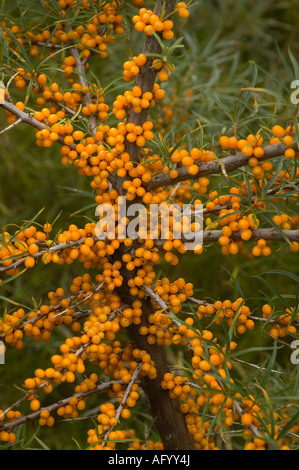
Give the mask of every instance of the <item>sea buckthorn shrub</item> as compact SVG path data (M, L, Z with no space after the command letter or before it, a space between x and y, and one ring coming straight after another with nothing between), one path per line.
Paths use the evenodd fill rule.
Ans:
M283 269L272 270L273 258L296 259L299 249L298 181L298 106L283 115L244 124L238 112L230 125L217 126L217 134L205 142L196 135L204 125L194 117L195 90L190 86L185 89L183 102L171 92L171 80L183 80L175 74L182 61L183 32L195 11L194 4L169 0L116 2L61 0L42 3L45 25L32 28L29 22L0 17L4 79L0 104L2 131L17 135L20 124L30 127L40 152L53 152L67 172L75 172L86 184L96 207L108 206L118 213L122 205L140 204L144 209L144 222L150 218L153 203L163 210L153 225L139 224L137 238L128 236L127 229L133 217L128 213L118 216L113 231L103 214L96 213L59 227L59 218L41 223L38 216L28 221L5 221L0 242L0 276L3 287L23 275L29 278L36 268L46 273L55 266L54 286L29 308L9 298L0 320L0 339L7 366L13 351L35 351L30 375L22 378L22 366L15 381L20 395L16 402L0 405L0 446L4 449L25 447L20 431L34 422L44 436L60 423L71 428L86 422L84 447L93 450L207 450L230 449L259 450L290 450L298 448L299 421L296 404L298 385L280 364L280 355L285 358L295 352L299 318L297 295L276 291L265 276L259 275L260 292L247 295L237 279L238 267L228 276L236 292L223 297L212 293L217 285L218 264L210 291L202 292L200 280L204 275L210 251L218 249L219 258L240 261L244 269L267 264L268 271L298 284L298 275L287 271L287 261L282 262ZM116 64L117 84L105 84L105 68L129 33L138 39L123 61ZM203 241L188 250L188 235L203 230ZM185 259L192 259L194 275L192 281L182 275ZM249 104L254 83L240 100L244 111ZM146 409L147 429L140 425L141 407ZM198 205L204 206L202 224L195 217ZM193 121L193 131L183 131L186 122ZM180 211L188 203L192 218ZM250 362L250 354L257 352L256 363ZM70 274L68 284L62 281L65 272ZM99 66L100 78L93 72ZM43 364L37 357L42 350Z

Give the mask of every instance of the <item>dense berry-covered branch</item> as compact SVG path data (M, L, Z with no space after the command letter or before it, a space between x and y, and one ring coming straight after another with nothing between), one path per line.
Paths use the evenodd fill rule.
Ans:
M39 121L29 114L16 107L14 104L4 100L0 105L4 109L15 116L18 117L19 122L23 122L28 124L36 129L41 130L48 130L48 127L43 123ZM57 140L62 145L66 144L65 143L63 137L59 136ZM70 147L74 149L74 146Z
M58 409L68 404L71 398L75 398L79 400L90 396L97 393L105 391L111 387L115 384L121 384L121 381L113 381L97 385L93 390L89 390L86 392L79 393L63 399L39 410L38 411L19 418L11 422L3 424L0 423L0 431L10 431L23 424L38 419L43 411L46 410L50 413L52 413Z
M113 450L128 443L128 449L184 450L225 448L224 431L230 434L230 443L234 444L234 429L238 432L237 447L244 440L246 449L260 449L294 447L299 428L294 422L295 409L289 406L290 398L268 415L268 402L254 387L251 378L243 381L244 370L237 370L242 334L248 333L251 342L256 326L272 339L271 349L279 342L291 351L298 326L298 308L295 297L279 295L265 300L242 296L229 300L204 290L205 262L194 265L195 281L171 279L188 248L189 236L203 231L203 240L192 247L192 255L205 256L207 250L215 249L215 289L223 282L219 266L219 255L233 255L238 262L232 276L240 272L241 262L268 256L276 249L291 256L299 251L299 220L296 211L299 196L295 113L288 124L267 129L262 121L259 134L246 133L244 125L251 126L251 120L236 122L229 136L219 136L219 146L207 145L202 132L202 141L191 149L195 132L187 104L195 109L198 97L178 79L177 86L161 106L157 105L171 89L163 86L185 55L178 52L183 46L183 37L173 41L176 16L185 19L190 15L185 2L157 0L152 10L145 8L142 0L132 0L133 6L141 7L132 19L135 30L146 38L140 53L124 61L122 75L129 88L120 95L110 63L106 70L108 50L124 32L133 7L126 2L97 2L61 0L42 5L56 21L39 33L4 22L4 55L9 63L3 67L5 84L0 107L4 109L8 124L2 134L24 122L35 129L37 146L47 148L57 141L63 166L72 166L89 182L97 209L95 214L88 213L88 224L77 212L79 222L57 230L54 223L24 222L14 230L5 225L0 242L1 277L5 276L4 285L24 272L28 275L38 262L46 269L51 262L66 273L70 264L75 275L68 284L68 292L58 286L27 308L15 304L0 317L0 352L10 357L10 348L22 349L29 341L39 342L64 337L49 367L36 369L23 383L24 397L0 413L0 441L13 445L16 439L14 428L38 418L40 426L53 426L55 413L65 421L84 419L95 414L93 410L78 418L86 406L86 398L99 392L97 421L88 432L87 443L94 450ZM76 384L72 396L45 407L41 406L40 395L51 392L59 384ZM140 397L151 416L147 436L125 426L125 420L134 425ZM263 390L268 393L267 377L274 372L273 357L257 350L264 367L255 370L254 380L264 373ZM17 408L27 401L31 411L23 417ZM24 101L13 100L13 83L18 90L18 100L26 90ZM158 442L148 440L155 427L159 435ZM150 120L151 108L155 108L155 123ZM182 120L178 121L175 110L179 105ZM252 362L239 361L238 367L247 366ZM108 223L111 212L115 215L114 224ZM281 438L280 429L292 429ZM256 132L256 119L255 114L251 132ZM201 300L195 298L199 288Z
M203 163L202 162L198 163L198 171L194 174L190 174L188 167L180 168L177 171L178 175L174 178L172 178L170 173L156 174L148 185L148 189L152 190L157 188L175 184L181 181L198 178L204 176L223 173L223 167L227 173L232 172L241 167L248 165L250 157L241 152L240 153L222 158L220 162L216 160L211 162ZM264 152L263 156L259 160L263 161L284 155L287 148L284 144L275 144L263 148Z

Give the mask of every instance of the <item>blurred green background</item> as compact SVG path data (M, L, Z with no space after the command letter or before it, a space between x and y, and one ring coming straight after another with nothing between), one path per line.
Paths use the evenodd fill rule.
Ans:
M237 115L242 95L242 88L251 86L256 71L257 75L254 86L271 90L274 94L260 93L251 98L238 121L238 129L241 136L278 123L285 123L295 112L289 101L291 80L286 70L281 54L290 65L289 48L295 58L299 59L299 2L266 0L247 1L211 0L197 2L190 10L188 21L176 20L177 37L183 33L186 56L176 63L176 71L166 85L167 95L163 103L156 108L152 114L170 143L185 135L187 145L216 145L219 135L226 132L231 134L233 118ZM34 130L23 125L0 136L0 229L11 231L32 218L43 208L38 223L52 222L60 214L55 226L56 231L73 223L86 224L86 217L94 217L94 208L83 209L93 203L90 188L88 179L80 177L75 167L63 167L60 162L59 147L54 145L50 150L36 147ZM228 257L223 256L219 246L210 245L202 256L186 255L175 268L166 264L160 265L156 274L174 279L181 277L194 284L195 294L200 299L221 299L238 297L239 293L230 274L237 280L249 305L259 308L264 303L274 300L279 310L281 306L274 293L261 282L256 276L266 271L283 270L298 274L298 258L285 246L273 245L272 257L249 260L246 253ZM23 351L7 351L7 366L0 366L0 392L2 409L21 396L14 386L22 383L27 376L31 376L34 369L49 364L49 356L63 340L65 331L59 331L51 344L36 344L27 339ZM61 286L67 289L72 278L81 273L81 266L77 264L62 267L40 265L3 287L0 295L29 307L46 296L47 292ZM104 88L118 78L108 89L107 100L112 103L116 95L128 86L122 80L122 63L129 57L129 49L134 55L140 53L141 42L139 34L132 30L126 38L110 46L108 58L104 60L92 59L91 69ZM25 23L26 29L42 27L48 20L27 11L26 16L22 15L23 3L16 1L1 1L0 22L12 15L20 26ZM76 448L75 442L70 442L67 424L62 423L52 430L40 429L38 436L52 449ZM265 275L265 279L294 306L298 287L295 282L281 275ZM90 426L89 422L83 421L73 426L72 434L83 448L86 444L86 431ZM256 330L246 335L241 341L244 347L261 344L265 345L265 336L259 334L259 325ZM281 365L288 373L291 380L295 372L286 355L282 354ZM30 425L26 435L27 447L41 447L37 442L27 440L36 432L36 425ZM14 304L3 301L0 307L1 314L14 308ZM247 358L258 363L265 358L265 353L258 353ZM211 178L210 188L224 184L221 178ZM6 126L5 114L0 110L0 130ZM63 392L61 388L48 399L59 398ZM23 96L12 87L11 94L19 99ZM56 71L55 79L60 81L62 74ZM137 10L128 6L129 16ZM191 90L194 95L188 99L186 93ZM36 1L30 5L39 6ZM72 189L81 190L76 194ZM142 421L138 425L142 431ZM270 338L266 343L273 344Z

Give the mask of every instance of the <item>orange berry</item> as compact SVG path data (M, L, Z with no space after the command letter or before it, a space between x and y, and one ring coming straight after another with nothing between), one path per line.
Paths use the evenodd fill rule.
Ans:
M75 131L72 135L74 140L78 140L78 141L83 139L84 137L84 133L81 131Z
M230 145L229 140L229 138L225 136L221 136L219 140L219 143L223 148L228 149Z
M40 408L40 403L37 399L33 399L30 403L30 409L35 412L36 411Z
M291 159L295 157L296 154L294 149L290 148L289 148L285 150L284 154L287 159Z
M167 81L169 77L167 72L163 70L159 72L158 73L158 79L162 82L163 82Z
M35 260L32 256L27 258L26 257L25 263L24 263L27 269L28 268L33 268L35 264Z
M46 75L42 74L40 75L39 75L38 79L38 83L41 85L45 85L47 81L47 79Z
M277 137L282 138L285 136L286 132L284 128L278 125L277 125L272 128L273 135L274 133Z

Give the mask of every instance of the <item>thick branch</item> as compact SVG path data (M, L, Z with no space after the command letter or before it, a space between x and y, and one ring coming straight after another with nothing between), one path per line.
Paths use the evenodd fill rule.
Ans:
M147 60L144 66L141 67L140 73L136 76L135 84L140 87L143 93L148 92L152 92L156 79L157 72L152 66L155 57L147 56ZM137 126L142 126L147 119L148 109L144 109L139 113L134 113L133 108L131 108L128 115L127 122L129 123L133 123ZM158 0L153 13L161 17L164 2L165 4L164 18L174 11L176 0L167 0L165 2ZM142 53L146 55L151 53L160 54L161 52L161 48L157 40L154 36L148 36L145 42ZM131 143L128 142L126 150L131 155L131 161L137 162L139 161L140 149L135 142Z
M69 403L70 398L75 397L80 400L89 396L96 393L101 392L111 387L117 383L124 384L121 380L114 381L105 383L98 385L95 389L73 395L41 409L28 415L21 417L13 421L3 424L0 423L0 431L6 431L11 430L27 422L33 421L39 418L42 410L47 410L51 413L55 411L59 408L65 406Z
M293 183L283 186L284 182L266 192L264 195L257 195L259 194L252 196L251 202L246 200L242 203L247 206L253 203L257 200L260 202L264 200L267 196L271 196L272 194L275 198L275 195L279 194L283 194L284 193L282 192L295 190L296 186L299 186L299 180L295 180L291 182ZM208 208L203 209L203 214L212 213L218 213L222 210L223 210L231 208L231 203L227 203L229 204L222 205L218 205L213 209L206 209Z
M154 361L157 372L157 377L153 380L146 377L141 380L141 385L148 398L152 413L153 419L161 437L165 450L193 450L193 445L192 438L187 428L184 417L180 411L179 405L178 401L170 398L167 391L161 388L161 383L164 377L164 374L170 372L167 364L163 347L156 344L150 346L145 337L140 335L139 330L142 325L149 326L147 319L153 310L149 298L143 302L142 310L143 308L142 321L140 325L133 325L128 328L130 339L139 349L145 350L151 355L151 359ZM127 298L125 292L123 297Z
M32 116L19 109L12 103L5 101L4 102L0 104L3 108L11 113L20 119L24 122L39 130L49 129L48 128L45 124L37 120ZM65 145L63 136L59 136L58 142L62 145ZM72 144L70 147L71 149L75 149L76 145Z
M52 245L52 246L45 250L40 251L34 255L29 255L29 254L21 258L20 258L11 264L0 268L0 273L3 272L8 271L6 270L16 269L24 263L29 256L35 258L33 259L37 259L48 253L58 252L66 249L70 247L74 246L78 247L85 243L86 238L81 238L83 239L58 244L56 243ZM99 239L95 238L95 242ZM10 258L6 258L6 260L8 259Z
M299 230L285 230L280 232L274 228L263 228L259 229L252 229L252 236L250 240L256 241L260 239L263 239L267 241L286 241L286 237L291 242L299 242ZM222 234L222 230L212 230L204 232L203 237L205 242L212 241L210 242L218 241ZM230 238L234 241L241 241L242 239L241 237L242 231L233 232Z
M161 383L164 378L164 374L170 372L167 363L163 346L156 344L149 344L145 336L140 335L139 330L142 326L149 326L148 317L154 311L149 297L142 301L142 310L141 323L137 325L132 324L127 330L131 341L138 349L147 351L154 363L157 372L157 376L154 380L147 377L141 378L141 385L148 399L154 421L164 446L164 450L189 450L193 449L193 443L192 438L187 428L183 414L180 411L179 402L170 398L167 391L162 389ZM124 281L122 286L116 289L122 303L130 305L139 298L131 295L127 286L128 280L135 276L134 272L123 271Z
M291 242L299 242L299 230L283 230L279 231L273 227L270 228L252 229L252 235L249 241L257 241L261 239L268 241L280 241L285 242L288 240ZM221 230L207 230L203 232L203 243L212 242L218 242L219 239L223 234ZM242 229L232 233L230 237L231 241L242 241ZM155 244L156 247L161 249L166 240L158 240ZM184 239L181 240L184 242Z
M137 325L132 324L128 329L129 337L136 347L149 353L157 371L157 376L154 380L146 377L141 380L141 384L144 391L147 396L155 423L160 435L165 450L188 450L193 449L193 443L192 438L187 428L184 417L180 411L178 400L173 400L169 397L168 392L161 389L161 383L165 373L169 372L163 347L156 344L150 345L145 337L140 335L139 330L142 325L148 326L148 317L153 310L150 299L143 299L141 323ZM147 61L136 78L136 86L140 87L143 93L147 91L152 92L156 77L156 72L152 65L154 58L147 56ZM131 303L137 299L130 294L127 284L129 277L135 275L124 270L121 274L124 278L123 286L118 289L119 295L123 303ZM157 0L154 13L161 17L163 6L165 6L164 17L174 12L175 0ZM158 41L154 36L147 36L143 50L143 54L154 53L160 53L161 51ZM140 126L146 121L148 110L144 110L140 113L135 113L132 108L129 113L127 121ZM134 143L127 143L126 151L129 152L131 161L138 162L140 154L140 148ZM122 253L119 253L120 258Z
M250 158L246 156L241 152L221 159L221 165L218 161L204 162L198 162L198 172L194 175L190 175L188 172L188 167L177 168L178 177L174 179L170 178L170 173L162 173L155 175L147 186L146 190L150 191L160 187L171 185L172 186L181 181L196 179L202 176L207 176L213 174L219 174L223 173L223 169L224 167L227 174L243 166L247 165ZM264 156L258 160L263 161L283 155L287 147L281 143L279 144L271 145L264 147Z

